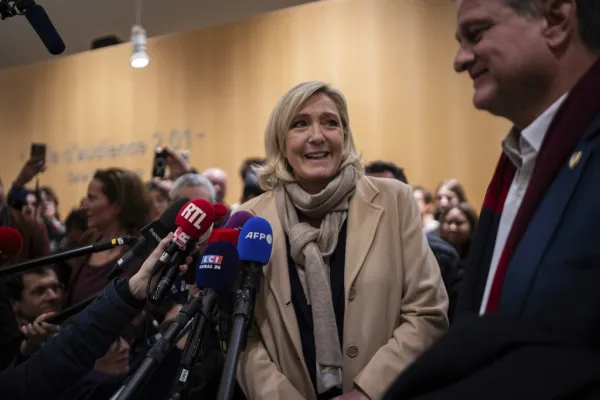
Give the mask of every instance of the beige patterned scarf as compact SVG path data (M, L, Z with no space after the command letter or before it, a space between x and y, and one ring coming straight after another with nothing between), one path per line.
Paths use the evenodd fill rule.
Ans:
M296 183L280 185L275 188L276 208L284 230L289 239L291 256L295 263L307 300L311 306L312 311L317 367L316 371L317 389L319 394L326 392L332 388L342 386L342 364L343 360L333 306L330 282L329 261L336 247L340 229L347 216L349 199L354 192L356 181L356 171L352 166L346 166L335 179L331 181L322 192L312 195L307 193ZM321 219L320 228L316 228L305 222L300 223L298 213L309 219Z

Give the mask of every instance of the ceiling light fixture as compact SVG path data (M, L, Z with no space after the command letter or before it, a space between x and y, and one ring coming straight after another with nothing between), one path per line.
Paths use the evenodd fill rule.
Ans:
M133 49L133 53L130 60L130 63L133 68L143 68L149 65L150 59L146 51L146 31L142 27L138 25L134 25L132 28L132 32L131 39Z
M131 40L133 51L130 61L131 68L143 68L149 65L150 59L146 51L146 44L147 38L145 29L141 26L142 6L142 0L136 0L136 24L132 27Z

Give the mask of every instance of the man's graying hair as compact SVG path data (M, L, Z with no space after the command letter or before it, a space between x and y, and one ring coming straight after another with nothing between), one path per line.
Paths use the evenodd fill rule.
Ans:
M210 195L209 203L216 203L216 191L212 183L205 177L200 174L192 173L188 173L180 177L174 182L170 191L170 196L171 200L176 200L180 198L179 193L180 189L184 186L202 186L208 188Z
M579 31L583 42L589 50L600 55L600 0L576 0L577 15L579 26ZM540 15L542 11L542 0L504 0L505 4L513 9L521 15L529 17L535 17Z

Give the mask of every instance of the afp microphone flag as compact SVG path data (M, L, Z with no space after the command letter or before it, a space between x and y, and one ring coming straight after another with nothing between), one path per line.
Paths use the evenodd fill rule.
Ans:
M253 217L246 222L242 228L238 241L238 252L241 261L254 262L264 265L268 264L270 259L273 245L273 238L272 229L268 221L259 217Z

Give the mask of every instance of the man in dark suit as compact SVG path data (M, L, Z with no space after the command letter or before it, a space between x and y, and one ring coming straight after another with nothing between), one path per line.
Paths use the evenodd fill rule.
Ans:
M596 232L600 226L600 208L596 205L600 181L600 157L592 155L600 149L600 62L600 8L596 0L494 0L488 1L462 0L458 10L458 37L460 45L455 61L456 72L468 72L473 80L475 91L473 100L476 107L510 120L514 125L502 143L503 152L485 199L459 304L457 315L499 313L534 321L600 348L596 333L600 332L600 293L595 285L600 279L600 254Z
M600 2L595 0L458 0L457 37L459 47L454 64L456 72L468 72L474 84L474 107L512 121L513 127L502 142L502 154L486 195L455 315L455 328L462 329L460 336L450 333L397 382L390 398L407 394L406 388L417 380L431 391L440 389L441 398L452 398L450 387L469 383L473 395L483 399L528 392L529 387L511 387L523 376L545 374L544 360L559 359L551 356L556 346L569 344L589 355L600 351L600 250L598 235L600 224L600 95ZM501 364L500 360L527 353L536 342L551 343L544 358L514 357L521 362ZM493 368L495 377L513 376L477 386L474 378ZM511 325L504 330L496 327L494 337L482 336L480 326L500 322ZM542 381L570 384L562 375L549 373ZM571 363L562 362L569 373L581 365L577 354ZM558 389L547 398L573 394ZM472 389L480 387L490 391L484 395ZM444 355L457 357L453 362L443 361ZM479 332L478 336L466 339L470 332ZM458 354L449 350L464 345ZM440 368L441 361L447 362L448 369ZM474 329L463 329L468 322ZM528 385L538 381L529 378Z

